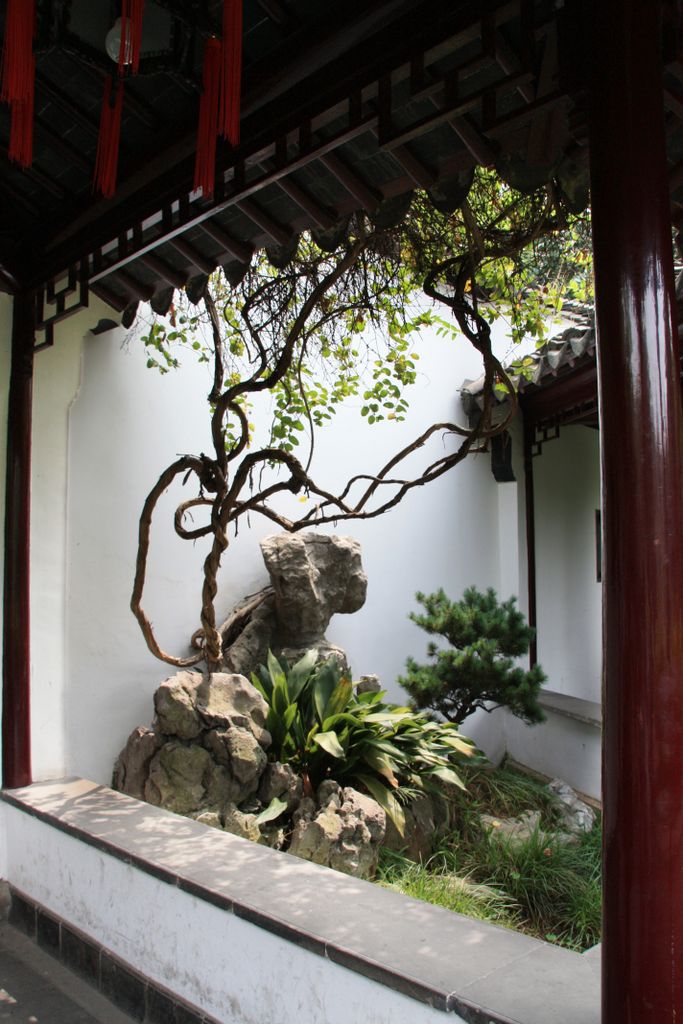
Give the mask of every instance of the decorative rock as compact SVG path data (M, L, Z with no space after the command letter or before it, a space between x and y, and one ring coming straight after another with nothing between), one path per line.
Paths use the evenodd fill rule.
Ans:
M362 675L356 685L356 690L358 694L361 694L367 692L377 693L381 691L381 686L379 678L377 675Z
M220 815L218 811L208 809L206 810L188 815L193 819L214 828L222 830L223 827Z
M384 811L378 803L368 795L361 793L350 787L345 787L342 792L343 802L339 813L343 820L350 825L356 822L361 824L368 832L371 840L378 842L385 837L386 826L386 816Z
M316 796L318 805L321 809L331 804L337 809L341 808L342 800L342 787L334 780L329 779L324 781L319 785Z
M315 819L311 821L302 820L295 827L292 833L289 850L291 854L318 864L329 866L333 845L341 838L343 827L340 817L331 809L326 809L317 815Z
M546 787L553 794L563 827L570 833L577 835L591 831L595 821L595 813L591 807L581 800L575 791L563 780L555 779Z
M165 744L153 758L150 765L149 777L145 787L145 799L150 803L181 814L186 814L199 809L206 798L208 780L213 766L212 759L206 750L196 745L187 746L177 741L172 741Z
M229 769L224 765L217 764L211 759L211 765L206 777L206 802L211 805L222 809L229 803L239 803L245 794L243 789L237 780L232 775Z
M233 834L258 843L261 839L261 834L254 815L241 812L234 804L228 804L223 813L223 826L224 830Z
M231 728L211 730L204 736L204 744L211 752L218 763L229 768L232 776L241 786L244 792L244 798L257 790L259 781L267 762L267 756L253 734L245 729Z
M114 789L140 800L144 799L145 784L148 778L150 762L163 742L162 737L157 733L147 728L140 726L133 730L115 764L112 784Z
M262 775L257 795L265 807L276 797L286 800L288 812L293 812L299 804L303 796L303 781L289 765L284 765L278 762L268 763Z
M154 703L160 732L168 736L174 736L187 740L196 738L202 730L203 725L196 708L197 691L204 678L199 672L182 671L166 679L159 687L154 696Z
M297 825L300 820L309 821L314 818L318 809L315 801L308 797L304 797L297 808L293 813L292 818L293 825Z
M207 677L203 677L196 691L196 708L207 728L226 728L231 726L239 728L248 728L262 747L266 750L272 741L270 735L265 728L268 707L263 697L249 681L241 675L224 673L214 673Z
M383 809L371 798L349 787L342 789L342 804L338 809L335 805L335 793L329 789L329 801L312 820L300 819L293 829L289 850L292 854L358 877L369 878L376 872L379 845L385 834L386 818Z
M233 672L248 676L262 664L266 663L267 656L275 626L275 598L272 594L253 612L249 621L237 638L225 650L226 667Z
M292 647L308 649L323 640L325 631L333 614L355 612L364 604L367 590L367 578L362 568L360 543L353 538L313 533L289 534L284 532L261 540L261 549L274 589L280 648Z
M483 828L489 832L490 836L502 841L520 845L529 840L532 835L539 830L541 811L528 811L523 812L518 818L498 818L488 815L481 815L480 818Z

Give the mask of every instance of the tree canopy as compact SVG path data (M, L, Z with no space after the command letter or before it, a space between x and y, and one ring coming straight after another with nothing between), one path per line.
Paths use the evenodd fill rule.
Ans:
M491 171L479 169L468 197L452 209L416 191L398 224L383 228L364 213L351 217L344 241L330 252L304 234L290 263L277 270L263 253L256 254L241 280L229 282L221 272L214 275L201 306L194 306L180 293L169 319L153 321L144 337L149 365L164 372L178 364L178 352L189 349L212 365L213 383L209 394L213 455L183 456L165 470L149 494L141 516L136 579L131 603L151 651L173 665L190 665L205 660L211 670L222 665L222 633L215 620L216 575L228 541L228 528L247 512L260 513L290 532L322 523L376 517L398 503L408 491L434 480L505 428L508 422L494 424L491 416L494 386L508 390L514 415L515 387L491 348L491 322L507 315L513 341L528 335L542 341L549 316L559 314L564 296L586 298L591 287L587 215L571 214L560 191L552 184L528 196L513 191ZM361 414L372 424L387 419L405 420L408 407L407 388L415 379L419 331L430 323L446 334L463 335L481 354L485 373L484 408L480 422L472 430L455 423L434 423L382 467L354 476L334 493L317 486L312 468L315 430L329 420L343 401L362 392ZM197 652L188 658L177 658L161 650L142 605L152 515L161 495L177 477L194 480L197 494L177 507L174 526L181 539L213 538L205 563L200 630L193 636ZM438 433L454 436L458 443L415 476L404 474L405 460ZM250 401L265 391L274 398L269 440L263 447L251 447ZM281 491L305 491L316 504L294 521L282 515L272 500ZM204 525L188 528L187 515L202 506L207 512Z

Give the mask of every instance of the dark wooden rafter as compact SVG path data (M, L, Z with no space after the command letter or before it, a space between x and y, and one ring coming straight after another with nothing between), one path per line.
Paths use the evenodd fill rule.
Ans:
M337 219L336 213L331 213L328 209L324 208L303 188L298 184L292 175L278 179L277 184L301 209L309 215L315 225L324 230L328 230L332 228Z
M201 229L213 239L221 248L222 252L231 258L243 263L247 263L250 261L253 251L249 245L233 237L217 223L210 219L206 219L200 225Z
M292 230L276 222L257 202L250 198L246 198L237 202L236 206L277 245L285 247L290 244L293 236Z
M186 286L188 279L188 275L177 269L161 258L155 253L147 253L140 258L143 264L163 281L170 285L174 288L181 289Z
M343 159L334 152L328 152L320 158L321 163L332 173L337 180L364 209L370 211L375 210L381 200L381 195L361 178L359 174L346 164Z
M289 136L290 140L296 138L299 151L292 154L285 166L276 168L270 180L276 180L309 163L310 159L338 149L356 134L377 127L377 112L371 109L374 96L378 95L378 79L354 68L346 68L345 74L353 77L354 84L347 87L346 100L320 97L312 90L306 101L313 113L317 103L320 113L307 120L300 110L297 122L290 121L289 133L295 131L295 125L303 125L303 131ZM149 251L199 222L240 199L256 194L268 180L267 176L255 177L243 188L227 159L226 171L222 173L213 203L189 204L187 219L175 215L173 227L169 230L146 230L140 252ZM481 34L481 20L472 4L466 9L440 19L437 25L419 23L418 33L425 63L437 61L456 45L468 44ZM77 238L82 238L86 229L86 223L90 225L89 237L96 247L108 246L119 230L113 231L115 215L120 226L123 217L112 208L98 222L90 215L82 225L76 223L62 234L62 240L49 250L44 271L59 272L60 253L68 254ZM386 47L387 56L382 55L396 85L415 75L415 61L405 60L412 48L407 40L399 41L392 37L390 46ZM277 144L266 140L261 129L249 133L249 138L254 140L248 149L241 151L242 158L252 167L276 159ZM430 181L410 159L404 142L393 140L392 145L402 147L399 154L408 165L406 187L410 188L417 178ZM124 213L123 220L130 228L137 216L137 223L154 221L154 216L146 200L138 200L138 214ZM502 5L496 12L494 27L499 30L519 13L517 2ZM333 138L328 132L318 137L318 131L345 111L348 125L346 131L336 131ZM173 190L150 189L150 202L159 209L172 203ZM358 182L350 193L354 197L360 190L363 198L359 205L372 208L382 197L379 193L371 198L366 183ZM258 100L259 89L245 99L245 115ZM311 69L320 65L320 55L316 53L311 59ZM177 151L192 153L181 139ZM133 184L124 182L121 187L122 197ZM123 261L130 262L134 249L130 247ZM397 6L390 3L386 8L385 17ZM429 129L429 125L422 125L414 137ZM114 256L111 267L112 272L120 261ZM508 81L505 88L513 88L514 82ZM274 138L281 139L283 135L280 129ZM396 195L398 184L389 192ZM289 113L285 112L284 128ZM374 60L378 60L375 46ZM269 94L267 89L259 94Z
M180 236L172 239L169 243L175 250L195 268L205 274L210 274L216 269L216 263L207 257L183 238Z
M408 146L397 146L392 151L392 155L401 165L417 187L427 190L433 188L437 180L437 175L413 154Z

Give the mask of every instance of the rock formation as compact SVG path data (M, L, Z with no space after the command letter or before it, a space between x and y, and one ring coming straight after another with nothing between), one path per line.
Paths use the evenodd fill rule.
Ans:
M364 605L367 588L367 578L362 567L360 543L353 538L314 533L289 534L285 532L263 538L260 546L273 589L252 613L245 627L236 639L228 638L226 661L232 671L248 675L264 662L269 648L294 663L308 650L316 648L320 660L335 655L346 668L346 657L343 651L325 639L325 632L334 613L354 613Z
M209 677L185 670L164 681L154 695L155 718L152 729L140 726L133 730L117 761L112 786L132 796L250 840L264 843L359 877L371 877L376 869L379 845L385 836L386 821L383 809L368 796L330 780L321 784L316 795L305 795L303 780L290 766L267 760L272 737L265 728L268 706L261 695L244 676L220 672ZM258 816L276 797L286 805L276 820L259 823Z

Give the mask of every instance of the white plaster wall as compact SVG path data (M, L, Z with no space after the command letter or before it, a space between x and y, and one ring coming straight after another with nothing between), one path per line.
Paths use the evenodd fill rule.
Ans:
M68 688L66 677L66 611L68 596L65 584L68 474L68 431L69 411L79 388L84 334L100 315L95 307L57 328L55 345L36 354L34 369L32 431L31 556L31 677L32 681L31 726L33 771L36 778L58 777L64 773L66 762L64 719Z
M515 760L551 778L560 778L579 791L597 800L601 800L601 727L576 720L547 710L547 721L537 726L530 726L506 712L505 735L508 754Z
M68 517L68 692L66 698L67 771L108 782L113 761L133 726L151 720L153 690L172 670L150 656L128 606L133 577L138 516L148 489L178 453L211 450L203 401L210 383L207 368L184 359L182 370L161 376L145 367L146 356L138 340L124 346L122 330L84 339L82 386L71 412ZM377 672L395 699L401 695L395 683L409 653L422 658L428 638L407 619L417 589L428 592L441 585L455 597L469 584L500 587L498 486L491 475L489 455L473 456L441 480L408 496L398 508L376 520L338 526L361 540L369 581L368 600L359 614L334 618L327 636L347 649L355 674ZM354 408L342 412L316 437L316 479L333 487L358 470L376 471L388 457L436 420L462 419L458 390L464 378L480 373L479 359L466 342L452 343L430 336L420 339L420 381L412 391L408 423L367 426ZM177 486L157 512L148 587L144 602L165 648L181 655L198 621L201 568L207 544L178 541L169 524L177 501L191 495ZM272 522L252 519L251 531L242 526L226 557L218 600L218 614L227 613L236 600L267 582L257 540L273 530ZM469 729L494 758L501 752L500 723L485 715L485 724ZM412 462L414 469L444 451L439 437ZM305 506L292 496L282 507L300 513Z
M561 428L560 438L544 444L542 454L534 459L538 660L548 676L548 688L592 701L601 700L601 587L596 578L595 537L595 512L600 506L599 433L595 430L581 426Z
M302 1024L365 1024L370 1018L374 1024L436 1024L443 1019L443 1012L411 999L261 929L56 830L8 805L0 805L0 819L4 818L9 847L5 875L12 885L108 948L137 971L227 1024L280 1024L287 1019ZM447 1017L454 1024L465 1024L454 1012Z

